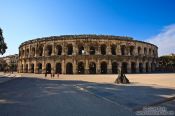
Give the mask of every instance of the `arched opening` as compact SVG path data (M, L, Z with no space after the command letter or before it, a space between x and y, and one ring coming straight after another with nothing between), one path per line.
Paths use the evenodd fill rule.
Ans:
M146 71L148 74L149 70L149 63L147 61L146 66Z
M90 55L95 55L95 47L91 46L90 47Z
M107 63L106 62L102 62L101 65L101 74L107 74Z
M144 48L144 55L147 55L147 48Z
M84 68L84 63L83 62L79 62L78 65L78 74L84 74L85 69Z
M66 74L73 74L73 67L72 63L67 63L66 68Z
M112 65L112 72L113 74L117 74L118 72L118 64L115 62L113 62Z
M123 73L127 73L128 72L127 69L127 65L129 65L125 62L123 62L122 65L122 69Z
M151 49L149 49L149 54L151 57Z
M61 74L62 72L61 63L57 63L56 65L56 69L55 73L58 74L58 73Z
M47 56L51 56L52 52L52 45L48 45L47 48Z
M38 63L38 73L41 74L42 72L42 64L40 63Z
M141 47L138 47L138 55L141 55Z
M121 48L121 55L126 55L126 49L125 45L122 45Z
M89 65L89 74L96 74L96 64L93 62L92 61Z
M139 72L142 73L143 73L143 64L141 63L139 63Z
M101 53L102 55L106 55L106 45L102 44L104 45L101 45Z
M62 47L63 46L59 45L57 47L57 55L61 55L62 53Z
M79 46L78 49L79 50L78 53L80 55L84 54L84 47L83 46Z
M67 47L67 53L68 55L72 55L73 53L73 48L72 44L69 44Z
M28 64L26 64L25 67L25 72L28 73Z
M39 51L38 52L39 56L42 56L43 54L43 46L39 46Z
M51 65L52 64L48 63L46 65L46 70L47 74L51 74Z
M29 49L27 49L26 52L26 57L29 57Z
M31 73L34 73L34 64L31 64Z
M130 46L130 54L131 56L134 55L134 46Z
M117 46L113 45L111 47L111 53L112 55L116 55L116 47Z
M32 51L32 56L35 56L35 48L33 46Z
M136 63L135 62L131 62L131 73L136 73Z

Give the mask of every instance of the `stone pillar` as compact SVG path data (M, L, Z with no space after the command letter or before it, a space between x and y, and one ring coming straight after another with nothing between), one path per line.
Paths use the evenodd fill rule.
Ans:
M44 43L43 50L42 56L45 56L45 49L46 45Z
M76 60L74 58L73 63L73 74L77 74L77 69Z
M35 55L33 56L37 57L37 46L35 44Z
M136 64L136 73L140 73L139 68L139 61L137 59Z
M53 42L52 47L52 52L51 56L55 56L55 44Z
M28 62L28 73L31 73L31 64L32 63Z
M108 60L107 71L108 74L111 74L112 72L112 67L111 60Z
M45 74L46 72L46 64L44 59L42 62L42 73Z
M62 74L66 74L66 67L65 60L63 60L61 61L62 65L61 63L62 69Z
M116 51L116 55L121 55L121 48L119 44L116 48L117 50Z
M85 50L85 55L89 55L89 49L88 45L85 45L84 52Z
M77 48L76 44L73 44L73 55L76 55L77 53Z
M55 64L56 66L55 60L52 60L51 63L51 72L52 74L55 73Z
M107 54L110 55L111 55L111 48L108 44L107 49Z
M100 61L98 59L96 69L96 73L99 74L101 73L100 68Z
M85 74L89 74L89 70L88 61L86 58L85 63Z
M102 47L98 46L97 47L97 55L100 55L101 53L100 48Z
M34 73L38 73L38 66L36 61L34 61Z

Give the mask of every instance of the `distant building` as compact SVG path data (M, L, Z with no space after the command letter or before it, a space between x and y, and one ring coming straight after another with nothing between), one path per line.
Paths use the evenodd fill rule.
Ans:
M10 68L14 70L12 71L17 71L18 58L18 54L13 54L15 55L11 55L3 57L0 58L0 71L3 71L8 68L9 69Z

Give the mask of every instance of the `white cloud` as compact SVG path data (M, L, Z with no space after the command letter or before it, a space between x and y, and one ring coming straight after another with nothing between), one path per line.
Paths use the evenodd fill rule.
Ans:
M173 53L175 53L175 24L174 24L164 27L164 29L158 34L157 35L150 38L146 40L146 41L154 44L158 46L158 52L159 56L166 55Z

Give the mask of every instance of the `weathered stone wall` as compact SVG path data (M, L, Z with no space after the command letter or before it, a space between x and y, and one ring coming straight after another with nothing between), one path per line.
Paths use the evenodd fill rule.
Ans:
M100 73L106 74L117 73L117 70L120 66L127 73L138 73L153 72L157 64L157 56L158 58L157 50L157 46L149 43L133 40L128 39L117 36L94 36L77 36L73 37L61 36L63 37L57 36L59 37L54 37L32 40L31 40L21 44L19 48L19 53L18 72L25 73L27 72L32 73L45 73L46 71L49 73L75 74L102 74Z

